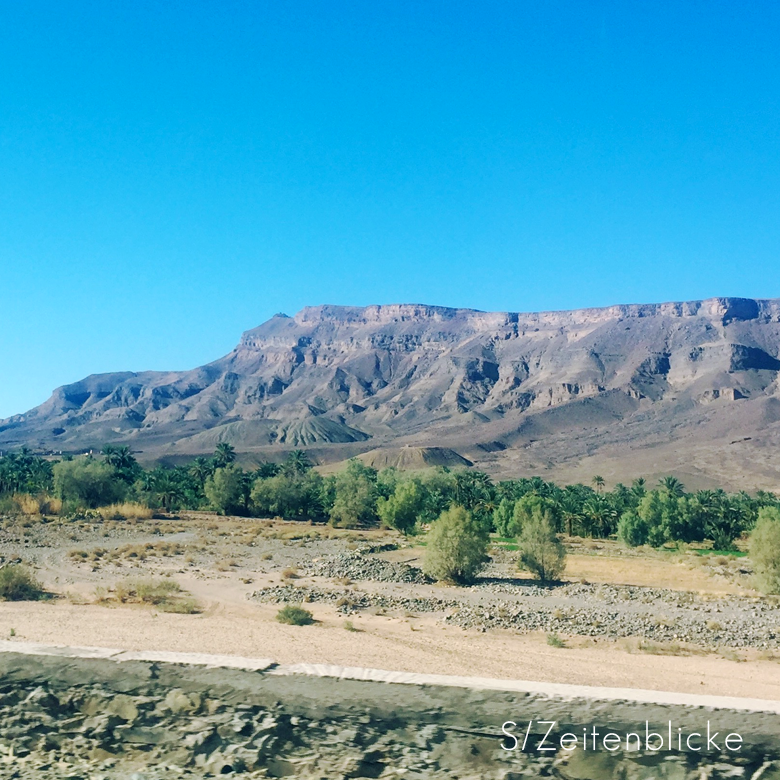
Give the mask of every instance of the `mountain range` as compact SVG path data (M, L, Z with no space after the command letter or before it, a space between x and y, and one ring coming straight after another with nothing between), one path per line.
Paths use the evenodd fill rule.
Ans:
M494 313L414 304L306 307L293 317L280 314L246 333L231 353L202 367L180 372L145 371L96 374L57 389L43 405L0 422L0 450L26 445L35 451L76 452L111 444L126 444L143 459L175 462L213 450L218 442L230 442L246 459L273 459L294 448L304 448L322 465L357 455L378 465L475 464L498 477L536 474L565 481L588 480L596 472L613 481L675 473L690 486L780 490L780 387L780 299L716 298L692 302L618 306L562 312Z

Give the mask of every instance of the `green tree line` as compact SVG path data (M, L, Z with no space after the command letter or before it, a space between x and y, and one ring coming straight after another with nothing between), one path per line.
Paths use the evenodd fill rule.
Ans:
M761 491L753 495L715 490L688 492L680 481L671 475L650 486L642 479L607 490L603 478L595 476L590 484L561 485L535 477L494 482L487 474L473 469L452 471L441 467L418 473L401 472L393 468L377 470L353 458L339 474L321 476L304 451L295 450L281 463L266 462L248 470L236 463L236 452L230 444L220 443L212 457L198 457L185 466L143 468L127 447L106 446L98 456L67 457L55 462L23 450L0 457L0 503L18 494L52 494L63 501L63 512L100 507L124 501L138 502L155 510L210 509L233 515L282 517L286 519L325 522L342 527L388 526L408 535L433 521L453 505L463 507L479 526L502 537L517 538L532 518L541 518L558 533L588 537L617 537L630 546L711 540L715 549L728 549L738 537L752 529L763 507L780 507L777 496Z

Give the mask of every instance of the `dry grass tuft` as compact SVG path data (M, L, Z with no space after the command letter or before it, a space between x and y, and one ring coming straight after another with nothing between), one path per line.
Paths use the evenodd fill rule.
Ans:
M153 511L147 506L136 502L126 502L98 508L97 512L102 516L104 520L144 520L151 519L153 515Z
M648 640L640 640L636 647L636 651L655 655L678 656L701 655L708 652L702 648L696 648L683 645L677 642L665 643L659 643Z
M195 599L187 592L183 590L176 581L164 578L160 579L148 578L126 580L116 584L113 591L115 600L123 604L136 603L154 606L165 612L172 613L191 614L198 613L200 609Z
M58 515L62 508L62 501L58 498L53 497L47 494L42 494L35 496L25 493L22 493L13 495L13 503L21 514L29 516Z

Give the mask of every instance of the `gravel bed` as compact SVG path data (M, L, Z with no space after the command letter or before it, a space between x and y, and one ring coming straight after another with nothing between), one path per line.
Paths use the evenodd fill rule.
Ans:
M383 593L368 593L361 591L343 589L335 590L305 586L284 585L261 589L249 595L250 600L268 603L335 603L338 612L342 614L352 614L357 611L371 608L418 613L438 613L457 608L459 604L458 600L426 597L401 597Z
M249 598L261 602L291 603L310 602L335 603L342 614L373 608L421 613L440 613L445 623L472 630L505 629L525 633L535 631L612 639L634 637L662 643L686 642L709 648L733 648L775 649L780 647L780 610L764 601L736 597L706 600L693 594L661 589L577 584L550 586L483 581L468 588L451 588L447 597L404 595L379 590L375 592L312 586L281 585L256 591Z

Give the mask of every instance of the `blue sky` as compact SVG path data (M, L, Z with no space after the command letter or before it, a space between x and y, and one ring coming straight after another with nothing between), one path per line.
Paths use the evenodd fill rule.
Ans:
M780 5L768 2L457 2L369 2L174 2L40 2L0 3L0 418L42 403L54 387L100 371L191 368L228 352L243 332L276 313L319 303L421 302L495 310L543 310L729 295L777 297L780 289Z

